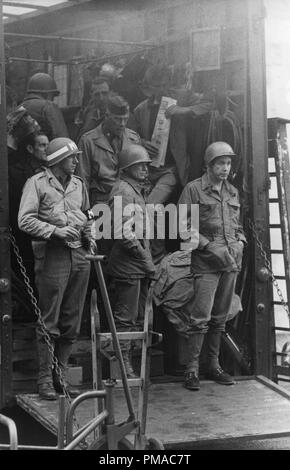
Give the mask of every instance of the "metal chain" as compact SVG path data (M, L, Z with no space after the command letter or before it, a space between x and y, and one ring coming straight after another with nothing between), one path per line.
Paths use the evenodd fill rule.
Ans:
M253 234L257 244L260 250L260 252L264 260L265 266L270 274L272 283L276 289L277 293L284 308L288 316L288 317L290 321L290 315L288 305L283 296L283 294L280 288L276 278L272 270L271 264L269 258L268 260L267 254L263 247L262 243L257 232L257 230L254 222L249 218L248 219L249 226Z
M9 239L12 245L14 253L16 257L29 297L39 326L45 342L47 345L53 366L58 378L66 399L69 404L71 404L72 400L71 398L65 382L62 370L60 366L57 358L54 354L54 350L50 335L48 330L43 320L39 306L36 298L29 278L21 255L14 236L12 232L11 228L9 228ZM75 416L74 417L74 421L78 430L80 427ZM82 441L82 447L87 447L87 443Z

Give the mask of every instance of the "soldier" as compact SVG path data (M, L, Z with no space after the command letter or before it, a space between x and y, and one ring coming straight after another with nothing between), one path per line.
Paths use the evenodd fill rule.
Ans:
M134 110L134 115L136 126L136 130L142 139L142 143L148 152L150 157L153 159L158 155L158 149L155 144L151 142L152 136L162 97L163 96L169 96L170 72L168 67L160 65L156 65L147 69L142 85L142 89L148 98L140 103ZM172 154L169 144L166 152L165 165L158 167L149 166L149 178L152 185L152 189L148 197L148 203L166 203L172 194L178 183L178 174L174 157Z
M107 102L109 94L110 88L104 77L97 77L93 79L91 87L90 100L86 107L80 111L77 118L80 126L81 126L78 135L77 140L79 140L83 134L97 127L104 120L107 107Z
M47 168L30 178L27 182L23 190L18 217L19 228L32 237L32 245L35 261L35 281L39 296L39 304L43 320L49 335L54 352L64 376L64 383L69 391L65 375L73 344L76 340L79 333L82 311L84 305L90 270L90 263L85 257L89 245L93 245L87 214L89 203L87 192L83 181L74 174L80 152L74 142L67 138L56 138L50 142L47 151ZM42 398L50 400L56 399L56 391L62 393L63 389L58 376L52 373L52 358L42 330L38 325L37 330L37 340L39 359L38 391Z
M131 218L122 211L122 226L117 228L118 234L120 229L123 236L117 238L114 242L110 255L108 265L108 272L114 278L115 296L113 310L117 331L134 331L143 330L145 305L148 289L148 281L155 271L149 247L149 240L145 236L146 210L143 185L148 175L148 165L151 161L145 148L139 145L132 145L120 152L119 161L121 173L120 178L115 184L110 195L110 204L113 222L114 220L114 197L122 197L122 208L134 208L136 215L134 226L131 231L125 232ZM136 377L132 367L130 352L131 346L130 341L122 341L121 346L127 377L132 378ZM140 224L140 232L137 228L138 220ZM137 210L139 215L141 219L138 219Z
M79 147L84 152L77 168L77 174L83 178L87 186L89 193L90 201L92 206L100 202L107 203L112 188L117 178L119 169L119 152L133 143L140 143L140 139L137 133L126 127L129 116L129 107L127 102L121 96L113 96L108 99L106 112L104 121L98 126L85 134L80 138Z
M240 222L240 207L238 191L227 180L230 173L232 163L237 157L230 145L225 142L215 142L207 147L204 159L207 169L202 177L191 182L186 185L179 199L179 204L187 204L189 210L191 204L199 204L199 241L198 248L192 251L192 268L194 275L194 295L192 301L190 322L192 333L188 340L189 352L189 359L185 376L185 388L197 391L200 387L198 374L200 354L205 334L207 335L208 348L206 377L221 384L229 385L234 383L233 378L220 367L219 358L221 335L225 328L225 323L230 312L238 273L241 268L243 249L246 240Z
M45 73L35 73L30 79L28 83L27 94L23 101L22 105L26 108L28 112L38 123L41 129L47 136L49 140L59 137L68 137L68 131L61 111L57 105L53 101L54 97L59 95L60 93L57 88L55 80L49 75Z

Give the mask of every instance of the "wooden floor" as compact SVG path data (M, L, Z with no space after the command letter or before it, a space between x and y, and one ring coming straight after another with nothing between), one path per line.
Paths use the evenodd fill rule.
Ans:
M236 384L231 386L224 386L208 381L201 381L201 389L197 392L192 392L183 388L181 383L170 383L150 384L149 395L146 436L157 438L169 449L180 448L190 448L191 444L203 441L217 441L231 439L252 438L256 439L289 435L290 444L290 394L285 390L262 376L237 379ZM51 402L39 399L38 395L26 395L22 394L17 396L17 403L52 432L56 434L58 422L58 407L56 402ZM124 394L120 388L115 390L116 423L125 420L128 416ZM77 412L77 420L81 426L93 418L93 404L91 400L80 405ZM132 389L133 398L136 405L138 397L137 389Z

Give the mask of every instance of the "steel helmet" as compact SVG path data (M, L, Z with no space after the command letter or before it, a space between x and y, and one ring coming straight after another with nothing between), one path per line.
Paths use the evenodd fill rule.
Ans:
M149 157L148 153L146 149L140 145L136 144L133 144L128 147L127 148L122 150L119 155L119 167L122 171L123 170L135 164L144 162L145 163L149 163L152 161Z
M106 63L102 65L102 66L99 73L99 76L106 79L113 79L117 77L117 73L116 69L114 65L109 63Z
M208 166L215 158L223 156L235 157L236 158L237 156L230 145L228 143L221 141L216 141L218 142L214 142L207 147L205 152L204 161L206 166Z
M64 137L59 137L50 141L47 150L46 154L47 162L47 166L52 166L58 163L69 156L82 153L78 148L74 141L68 138Z
M55 81L50 75L45 73L40 72L35 74L29 79L27 91L29 92L42 93L54 93L54 95L59 95L60 93L58 89Z

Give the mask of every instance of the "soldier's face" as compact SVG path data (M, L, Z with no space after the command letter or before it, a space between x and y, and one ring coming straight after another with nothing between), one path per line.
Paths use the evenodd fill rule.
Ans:
M46 161L46 152L49 142L47 136L43 135L38 135L40 136L36 136L32 153L33 153L33 156L41 161Z
M77 154L73 154L61 161L59 164L60 167L67 176L72 176L75 171L78 161L78 156Z
M129 175L130 176L137 181L142 182L147 178L148 174L148 164L144 162L140 162L133 165L127 169L127 172Z
M222 181L227 180L228 177L230 173L231 168L231 164L232 162L230 157L226 156L220 156L222 157L217 157L209 167L208 170L212 181L217 183Z
M109 112L107 113L106 122L107 126L109 130L113 135L120 136L123 134L129 118L129 112L125 114L121 115L117 115Z
M91 94L93 98L94 102L97 107L101 107L105 108L107 101L109 92L109 88L108 84L104 82L105 83L98 84L94 84L93 82L91 89Z

